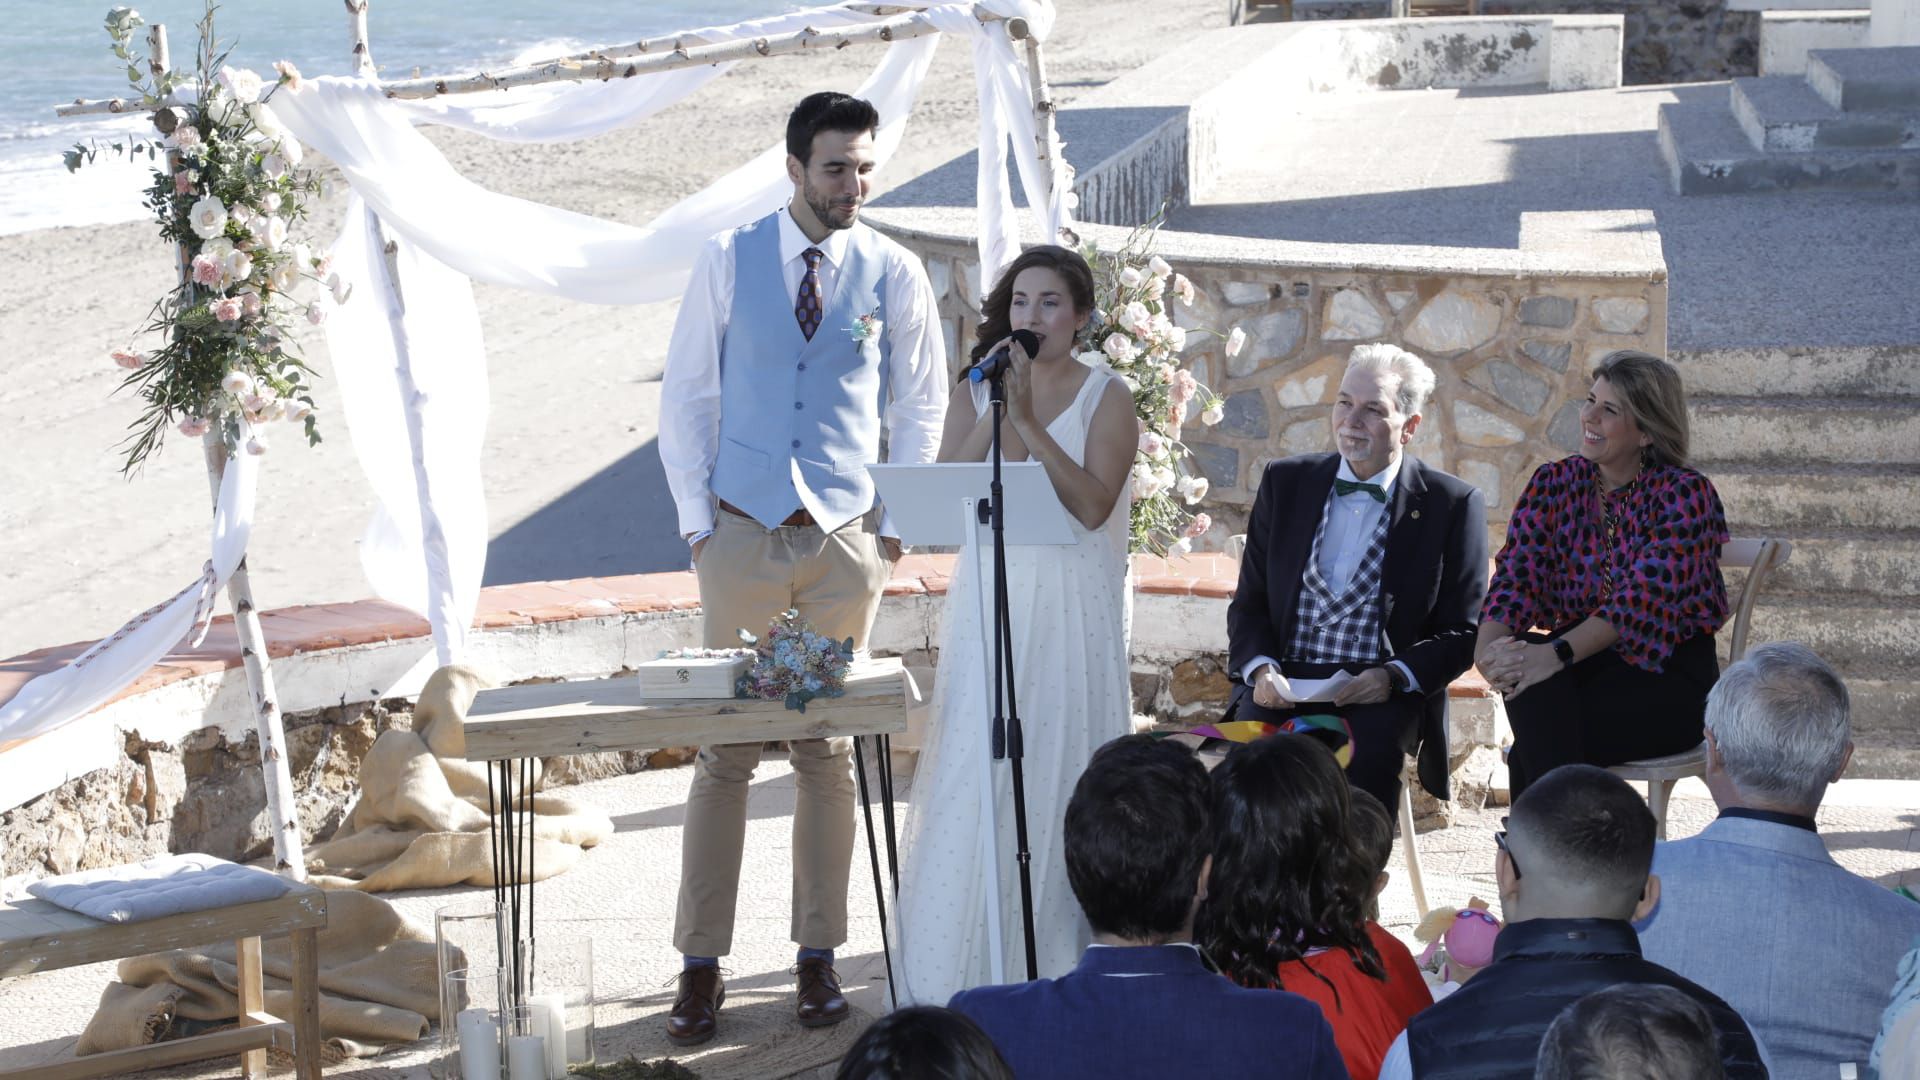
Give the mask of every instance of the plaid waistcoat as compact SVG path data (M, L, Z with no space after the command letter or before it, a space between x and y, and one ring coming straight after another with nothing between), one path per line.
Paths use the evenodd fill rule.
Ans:
M1380 588L1391 508L1380 514L1368 548L1339 597L1334 595L1319 569L1321 545L1325 536L1327 515L1322 513L1302 577L1291 634L1286 647L1285 660L1314 663L1372 663L1392 654L1384 639Z

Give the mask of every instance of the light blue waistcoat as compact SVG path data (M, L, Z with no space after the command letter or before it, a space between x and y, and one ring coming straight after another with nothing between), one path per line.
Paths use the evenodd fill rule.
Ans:
M719 448L710 484L714 493L771 529L802 505L795 477L815 498L820 526L828 532L870 510L875 494L865 466L879 461L880 430L887 391L889 350L885 330L857 344L848 331L862 315L872 314L884 324L884 241L873 229L855 225L822 320L811 342L802 335L782 273L777 213L737 230L732 311L720 350L722 409Z

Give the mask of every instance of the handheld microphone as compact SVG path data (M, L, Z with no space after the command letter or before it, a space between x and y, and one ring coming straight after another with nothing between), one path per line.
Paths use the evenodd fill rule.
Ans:
M968 378L975 383L1000 377L1011 364L1010 346L1004 346L983 358L968 369ZM1031 357L1037 353L1040 339L1032 332L1025 329L1013 330L1010 336L1012 342L1017 342Z

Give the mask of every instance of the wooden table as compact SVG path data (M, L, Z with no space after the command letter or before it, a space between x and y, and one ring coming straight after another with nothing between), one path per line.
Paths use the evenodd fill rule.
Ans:
M517 686L479 691L465 718L466 758L488 762L617 751L835 737L853 738L855 775L866 829L890 992L894 986L887 935L886 896L868 786L862 739L873 738L889 878L898 890L898 859L889 737L906 731L908 711L921 701L918 690L899 658L868 658L852 664L842 697L813 699L803 711L788 709L783 701L752 699L648 699L642 696L637 676Z
M146 1069L240 1053L244 1077L265 1077L269 1046L293 1055L298 1080L319 1080L321 1074L316 935L327 923L325 892L307 884L296 884L287 894L275 899L130 923L106 923L35 898L0 904L0 978L10 977L235 940L239 973L239 1026L227 1030L51 1064L0 1073L2 1077L60 1080L123 1075ZM284 935L291 939L294 1016L286 1021L265 1011L260 938Z

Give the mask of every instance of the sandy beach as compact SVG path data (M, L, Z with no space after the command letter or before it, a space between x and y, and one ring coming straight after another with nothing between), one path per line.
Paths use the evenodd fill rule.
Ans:
M206 557L210 502L198 441L175 437L136 477L122 477L119 444L138 402L113 392L121 374L107 354L133 343L151 305L171 284L173 255L144 223L47 230L0 238L0 339L6 346L7 376L0 386L0 542L0 657L100 636L191 580ZM476 289L487 345L492 407L483 466L491 521L489 584L678 568L685 562L654 446L661 369L677 303L601 309L484 285ZM808 92L856 87L879 57L878 49L850 49L834 55L778 58L739 66L695 97L640 124L591 141L553 146L510 145L436 128L428 133L465 175L492 189L620 222L640 224L780 138L789 106ZM281 425L264 469L250 557L256 599L265 608L368 596L356 551L371 499L340 419L324 342L316 330L302 344L317 371L324 444L308 450L291 425ZM1047 58L1058 101L1065 104L1227 18L1223 0L1060 0ZM973 148L978 135L971 53L964 42L948 41L939 50L900 151L880 174L876 195ZM318 210L306 233L320 245L337 233L343 190ZM114 70L102 63L102 92L114 87Z

